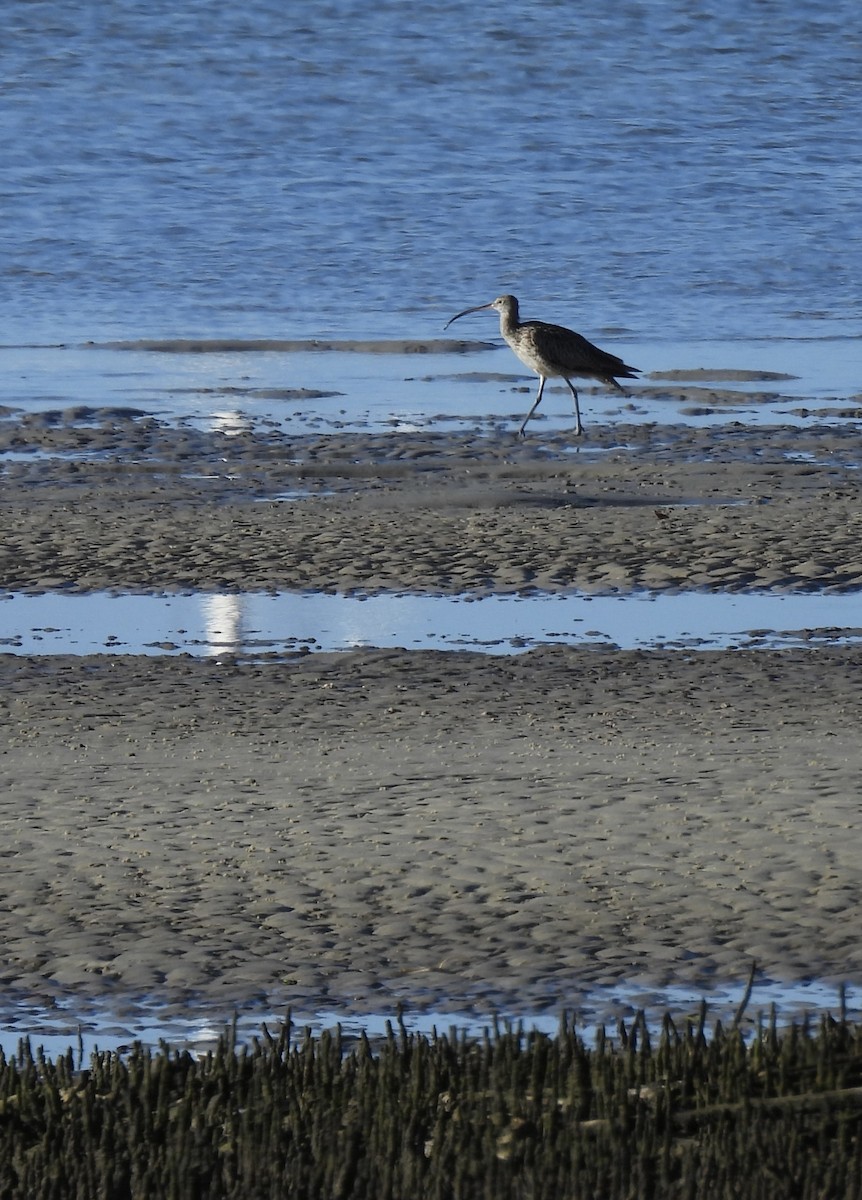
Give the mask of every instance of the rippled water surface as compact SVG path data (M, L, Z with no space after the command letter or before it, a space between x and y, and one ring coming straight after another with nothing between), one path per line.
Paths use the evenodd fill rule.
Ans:
M213 0L117 0L109 6L11 0L4 7L0 198L4 251L0 264L0 325L5 343L180 335L425 335L462 307L513 290L531 310L598 335L617 331L635 339L856 335L859 326L862 247L859 237L861 32L856 3L656 0L595 7L540 0L505 6L447 0L431 5L335 0L313 5ZM488 333L495 328L488 314L473 321Z

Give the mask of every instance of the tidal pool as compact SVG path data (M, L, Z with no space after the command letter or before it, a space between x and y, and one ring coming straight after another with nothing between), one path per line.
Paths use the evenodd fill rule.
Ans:
M128 654L257 655L305 650L324 651L369 647L479 651L496 654L516 653L538 644L609 645L626 648L718 649L852 643L862 641L862 598L859 594L785 593L690 593L593 596L580 593L515 596L452 596L401 594L352 595L284 592L280 593L135 595L91 594L10 594L0 598L0 651L27 654Z

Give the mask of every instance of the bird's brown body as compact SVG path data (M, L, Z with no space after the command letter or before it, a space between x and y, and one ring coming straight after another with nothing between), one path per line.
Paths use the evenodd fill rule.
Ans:
M447 325L469 313L491 308L499 311L501 335L520 360L541 378L536 400L518 432L523 436L527 424L541 401L546 378L564 378L573 396L576 416L576 434L583 434L577 391L571 382L571 378L594 378L624 392L617 380L621 378L636 378L639 372L618 357L597 347L581 335L565 327L541 321L519 319L519 303L513 295L502 295L490 303L465 310L453 317Z

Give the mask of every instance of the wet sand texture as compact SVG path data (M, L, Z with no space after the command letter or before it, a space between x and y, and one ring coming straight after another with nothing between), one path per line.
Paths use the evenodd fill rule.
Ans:
M223 1006L263 999L305 1007L335 1001L385 1012L399 996L417 1005L502 1005L523 1011L574 1002L580 989L635 979L657 985L741 978L754 958L772 977L862 979L858 923L862 871L858 829L860 649L703 653L589 651L553 647L514 657L396 651L303 655L256 665L182 659L2 657L4 793L0 802L2 982L6 997L156 995L170 1006L198 995Z
M777 977L862 980L858 814L860 650L635 654L546 647L515 658L399 651L300 656L254 664L115 658L2 659L2 973L7 997L154 996L177 1006L202 995L215 1004L340 1002L387 1011L397 996L419 1005L500 1004L522 1012L569 1001L578 990L623 981L722 983L745 976L752 958ZM568 436L334 433L294 437L264 426L229 435L115 410L76 409L0 421L0 445L17 453L2 471L0 583L6 590L354 588L458 591L758 589L852 590L862 583L857 436L839 427L692 430L677 426L592 427L579 450Z
M4 532L0 552L0 587L6 590L290 589L504 593L577 588L592 592L701 589L723 591L754 589L847 591L862 588L862 538L856 434L824 427L704 430L643 426L592 429L579 450L565 434L523 442L511 436L332 434L291 438L271 430L229 435L89 410L0 423L0 445L22 456L4 466L0 501Z

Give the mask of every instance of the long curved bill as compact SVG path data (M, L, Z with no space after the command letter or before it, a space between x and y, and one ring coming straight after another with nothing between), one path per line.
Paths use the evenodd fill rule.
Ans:
M493 307L491 302L485 304L469 308L461 312L449 320L444 327L444 331L455 321L468 314Z

